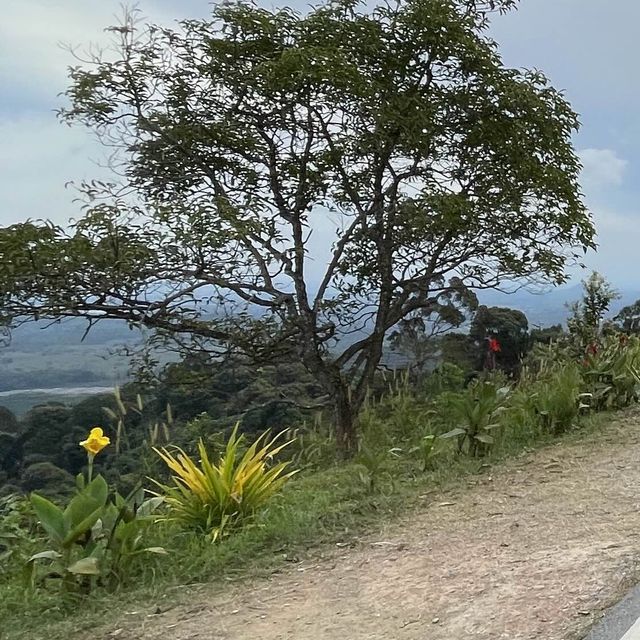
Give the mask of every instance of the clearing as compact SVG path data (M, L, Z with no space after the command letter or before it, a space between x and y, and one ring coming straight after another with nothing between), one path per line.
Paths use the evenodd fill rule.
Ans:
M266 579L226 584L224 593L211 587L190 588L186 594L174 590L158 603L121 613L119 623L87 637L94 639L143 640L167 639L238 640L250 637L265 640L451 640L455 638L573 640L582 637L606 607L615 602L638 577L640 550L640 512L637 505L640 480L640 410L611 416L611 423L600 430L528 454L464 480L451 490L426 494L411 513L370 535L329 549L320 550Z

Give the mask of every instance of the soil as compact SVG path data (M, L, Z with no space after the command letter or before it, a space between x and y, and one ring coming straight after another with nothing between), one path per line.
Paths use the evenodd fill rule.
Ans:
M640 480L640 411L614 418L602 431L577 441L551 446L491 469L449 491L425 495L412 513L363 539L317 552L316 556L265 579L226 586L224 594L203 589L190 592L187 604L122 616L120 625L91 636L124 640L234 640L259 638L263 640L500 640L574 640L582 637L596 620L640 575L640 512L637 506Z

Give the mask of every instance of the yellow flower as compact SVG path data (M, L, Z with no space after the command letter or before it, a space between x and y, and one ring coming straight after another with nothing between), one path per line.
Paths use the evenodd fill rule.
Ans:
M103 429L99 427L94 427L85 441L80 442L80 445L90 454L94 456L111 443L109 437L104 436Z

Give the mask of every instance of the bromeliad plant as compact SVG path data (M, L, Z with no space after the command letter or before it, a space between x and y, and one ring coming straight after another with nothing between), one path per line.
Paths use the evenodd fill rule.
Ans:
M87 478L82 474L78 474L75 494L64 509L36 493L31 495L31 503L39 521L49 538L50 548L34 555L28 561L29 585L34 588L38 580L37 565L46 562L47 572L44 577L62 578L63 589L68 592L89 592L94 586L114 587L121 582L132 558L142 553L165 553L164 548L144 546L144 530L156 521L155 511L163 500L157 497L145 500L144 491L139 488L125 499L116 492L111 496L107 483L101 475L93 477L93 465L95 456L111 443L100 427L95 427L91 431L88 438L79 444L87 451L88 463Z
M198 446L200 459L198 463L178 447L170 451L166 448L154 449L173 474L171 484L165 484L155 481L169 510L165 519L175 521L185 527L192 528L207 534L215 541L250 522L261 508L279 491L289 478L295 474L295 470L286 472L289 462L274 462L275 456L291 443L276 444L282 434L270 440L268 432L262 435L242 453L243 436L238 434L238 425L236 425L219 460L215 462L211 459L204 442L200 440Z

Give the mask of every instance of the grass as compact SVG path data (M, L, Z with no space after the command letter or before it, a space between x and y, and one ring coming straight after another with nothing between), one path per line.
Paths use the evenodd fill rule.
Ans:
M112 594L98 593L83 602L64 601L56 594L39 593L34 597L26 596L19 584L0 582L0 618L3 622L2 637L8 640L65 639L116 621L122 613L137 610L152 612L158 605L166 607L168 593L172 604L186 598L195 585L207 583L209 588L224 588L229 580L265 575L330 544L354 541L357 537L414 508L427 490L451 489L471 475L483 472L487 464L495 465L508 458L551 443L575 441L597 431L612 415L604 413L583 419L580 429L557 438L514 427L487 457L475 459L455 455L450 445L430 471L422 473L418 459L403 455L387 457L379 492L371 494L360 476L360 468L355 464L334 466L315 472L308 471L295 478L271 504L255 525L215 545L191 534L183 534L164 525L157 528L158 542L170 550L171 556L139 566L131 582Z

